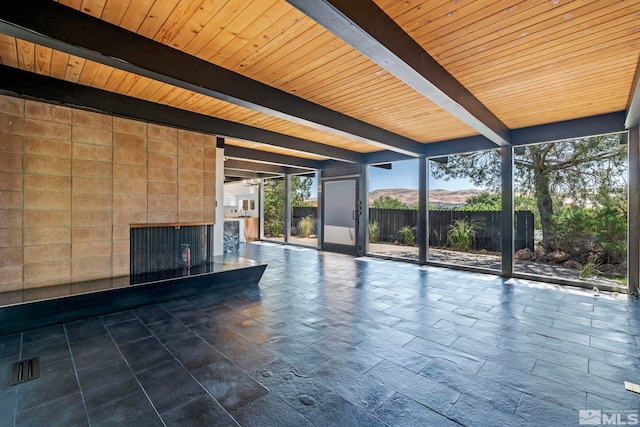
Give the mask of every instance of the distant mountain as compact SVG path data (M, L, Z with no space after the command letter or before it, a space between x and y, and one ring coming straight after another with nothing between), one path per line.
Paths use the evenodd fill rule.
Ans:
M474 189L457 190L429 189L429 202L431 205L447 207L460 206L464 205L468 198L483 192L482 190ZM418 203L418 190L414 189L380 189L369 192L369 203L381 197L388 196L399 200L408 206L412 206Z
M464 205L468 198L483 192L482 190L474 189L456 190L456 191L441 189L431 189L429 192L429 204L441 207L452 207ZM388 196L397 199L404 203L409 207L418 204L418 190L414 189L380 189L369 192L369 204L379 197ZM315 206L317 206L317 199L316 197L305 200Z

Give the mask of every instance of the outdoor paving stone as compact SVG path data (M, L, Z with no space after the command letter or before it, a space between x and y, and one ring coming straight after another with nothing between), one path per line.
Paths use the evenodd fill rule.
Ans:
M524 311L525 313L537 316L559 320L577 325L586 326L591 326L591 319L588 317L586 317L587 312L585 312L585 316L580 316L573 314L561 313L563 312L546 310L534 307L526 307Z
M80 393L75 393L41 405L35 410L30 408L16 414L15 423L15 427L38 427L45 426L50 427L89 426L88 417ZM10 422L2 425L13 425L13 418ZM2 417L0 414L0 421Z
M279 360L252 373L252 376L293 409L300 413L304 414L309 412L333 395L334 393L311 377L293 365L281 360Z
M193 372L193 374L200 383L228 412L239 408L245 405L251 401L269 392L265 387L239 368L227 360L223 359Z
M354 311L356 315L363 320L375 322L381 325L388 326L393 326L401 320L400 318L387 313L383 311L378 311L370 309L361 309Z
M371 335L365 332L360 331L355 328L340 322L332 321L331 322L323 321L311 326L319 331L320 331L332 340L339 340L351 345L355 345L369 338Z
M316 426L331 427L341 427L345 426L356 427L386 427L386 424L377 418L342 398L338 396L333 396L305 416Z
M149 337L138 341L128 343L120 346L121 351L130 367L135 373L167 362L174 358L155 337Z
M467 425L578 425L578 409L625 410L640 408L638 396L624 390L623 380L635 381L640 368L637 346L640 335L632 328L640 319L636 302L604 293L595 299L588 290L559 291L528 281L522 283L439 268L334 254L246 244L241 247L242 254L270 264L259 286L241 290L224 291L51 327L0 338L0 425L38 425L35 408L52 419L46 425L84 423L75 410L81 392L92 425L162 425L157 412L166 426L212 425L338 425ZM44 375L39 379L9 388L10 365L24 355L42 356ZM207 391L215 391L232 413L227 412ZM69 414L59 412L68 402Z
M191 305L190 307L181 308L181 309L172 310L171 313L173 316L185 325L189 326L194 324L203 322L212 319L210 314L195 307Z
M12 357L18 357L20 353L21 348L22 334L15 334L11 335L0 337L0 359L4 359Z
M555 426L572 425L577 425L579 422L579 413L577 409L569 409L547 401L542 400L528 394L523 394L522 398L519 403L514 415L522 418L535 425Z
M56 334L49 338L25 342L22 343L21 359L23 360L39 356L41 365L56 362L62 360L66 360L70 361L71 356L67 340L65 336Z
M590 360L604 361L609 364L628 369L640 369L640 359L636 357L617 353L603 349L562 341L563 340L549 338L545 342L544 347L552 349L569 354L587 358Z
M77 370L77 375L83 395L83 398L88 408L98 406L106 402L119 399L121 396L133 393L141 390L138 382L129 368L122 358L119 358L100 365L92 366L81 370Z
M580 409L585 409L616 410L629 410L628 404L621 403L601 396L596 394L591 393L587 393L586 402L584 408Z
M3 382L0 386L5 386L6 384L6 389L2 389L0 392L0 425L7 426L13 426L15 416L15 412L17 399L17 389L14 387L8 388L9 381ZM1 368L5 368L4 364L0 364ZM2 370L9 371L8 367Z
M474 340L492 345L498 345L502 338L499 334L491 332L479 330L472 327L465 326L443 319L432 325L432 328L438 329L456 334L462 337L468 337Z
M173 316L160 305L149 305L132 311L138 319L145 324L147 324L169 319Z
M150 399L153 405L160 414L173 409L199 397L206 396L206 392L184 367L174 360L164 364L153 367L138 373L136 375L145 392Z
M514 426L522 427L546 425L546 424L531 423L519 416L502 412L498 410L488 402L476 399L470 396L463 395L445 416L458 422L462 425L469 426L515 427Z
M594 360L589 360L589 365L588 374L595 375L612 381L616 381L620 383L625 383L623 381L640 382L639 376L640 374L637 369L627 369L614 366Z
M188 370L193 371L220 360L225 357L200 337L194 335L183 339L167 343L166 347L178 361L184 365Z
M199 427L203 426L212 427L236 427L239 425L218 402L208 396L203 396L187 403L163 414L162 417L167 427Z
M80 370L89 366L100 365L115 359L121 358L121 355L117 347L109 335L102 335L95 338L87 339L71 343L71 352L73 356L73 361L76 369Z
M397 392L393 397L373 414L390 425L398 427L432 426L445 427L458 427L460 424L439 413L432 410Z
M166 319L146 325L147 327L156 338L165 344L171 341L183 339L195 334L192 331L177 319L173 317L170 317Z
M618 346L617 348L625 348L625 344L631 346L630 348L637 348L636 337L626 332L621 332L594 327L577 325L573 323L567 322L560 320L555 320L552 327L555 327L576 332L585 333L591 336L591 345L601 342L608 346L610 342L614 342L609 345ZM598 338L595 340L592 338Z
M107 334L107 330L102 322L99 318L93 318L89 319L64 324L69 343L71 343L82 340L96 337Z
M271 328L252 319L248 319L229 324L228 327L249 340L258 345L260 345L272 339L281 335Z
M355 323L356 329L370 336L376 336L388 342L401 346L412 340L416 336L385 325L382 325L374 321L363 319L358 319Z
M150 336L151 334L149 330L137 319L114 324L107 326L107 328L114 340L119 346L128 342L139 340Z
M510 366L527 372L531 372L537 359L536 349L529 351L526 350L518 352L503 348L481 343L465 337L460 337L451 347L466 353L472 353L485 359L491 360L504 366ZM477 373L477 371L472 373Z
M221 327L229 324L238 322L247 319L248 317L238 311L226 306L220 307L215 307L209 310L204 311L208 314L208 319L204 322L197 324L206 324L212 327ZM193 326L193 324L188 326Z
M262 345L262 347L277 357L294 365L306 372L314 368L318 365L326 361L329 357L316 349L294 340L286 337L276 338Z
M272 323L268 326L278 333L298 342L309 345L326 338L326 334L309 327L296 322L280 322L276 323Z
M290 305L286 307L274 311L287 318L308 326L312 326L317 323L325 319L325 318L309 311Z
M186 299L190 304L201 310L208 310L225 305L225 296L221 293L216 293L214 294L200 295L192 297Z
M593 320L599 320L604 322L608 322L614 324L619 324L624 323L629 320L629 316L624 314L608 312L607 310L600 310L596 311L594 306L594 311L590 312L587 316ZM586 313L584 311L571 307L559 306L559 312L573 315L582 316L586 316Z
M374 412L396 392L372 378L360 374L360 372L353 370L332 359L320 365L310 372L309 375L329 389L355 405L369 412Z
M136 316L130 311L122 311L124 312L119 312L107 315L101 316L101 319L104 325L107 326L113 325L119 323L125 322L131 320L135 320Z
M252 371L276 360L276 355L265 346L259 346L238 334L228 327L213 328L208 326L209 321L202 324L194 325L191 329L204 339L227 358L240 367L248 371Z
M193 305L185 299L176 299L178 300L173 300L161 303L160 305L166 310L170 312L174 310L177 310L190 307L193 307Z
M409 349L390 343L379 337L374 336L356 345L360 348L404 368L417 373L421 371L432 359L419 353L413 351Z
M364 373L383 360L383 359L358 347L339 341L334 340L331 338L327 338L312 345L311 347L319 351L331 359L331 363L346 367L359 373Z
M442 359L435 359L420 372L420 374L430 379L457 391L470 396L479 400L485 400L490 402L497 408L503 412L510 413L514 412L522 396L522 392L515 390L493 381L473 374L466 371L458 364Z
M425 338L431 341L447 346L452 344L459 336L449 332L436 329L405 320L402 320L392 325L393 329L394 328L413 335L417 337Z
M91 427L120 427L126 425L132 426L157 427L164 426L158 415L142 391L137 392L123 396L119 399L106 402L104 404L91 408L87 408Z
M309 421L279 398L272 392L258 398L231 413L233 417L244 427L314 427Z
M65 338L65 332L64 327L65 326L61 325L48 326L50 327L41 328L29 331L23 332L22 337L22 342L23 344L44 339L52 339L56 337L61 338L59 337Z
M461 395L458 391L427 378L386 361L383 361L366 373L366 375L394 390L411 397L418 402L442 414L446 414L450 410Z
M477 375L501 384L510 388L515 389L524 393L532 394L561 405L570 409L579 409L583 407L586 397L586 392L582 390L570 387L560 381L556 381L536 375L500 365L491 361L487 361Z
M417 352L433 359L443 359L465 367L463 368L470 373L476 373L482 366L486 359L480 356L464 352L451 347L446 346L417 337L404 347Z
M71 359L65 359L46 364L40 366L40 377L36 379L17 385L18 389L17 406L18 413L69 395L77 393L80 391Z
M264 306L259 306L248 309L242 311L241 315L245 316L245 318L250 318L271 327L274 324L279 323L283 323L282 319L281 315L273 311L270 307ZM242 319L238 321L245 320ZM283 322L288 323L290 322Z
M633 343L628 343L606 339L601 337L592 336L590 340L590 346L613 352L620 354L631 356L637 356L640 352L640 348L635 343L635 339Z
M562 383L566 387L600 395L609 399L624 403L634 408L640 407L640 395L626 391L624 387L623 383L603 378L589 374L562 367L558 367L553 364L539 360L532 373L535 375Z

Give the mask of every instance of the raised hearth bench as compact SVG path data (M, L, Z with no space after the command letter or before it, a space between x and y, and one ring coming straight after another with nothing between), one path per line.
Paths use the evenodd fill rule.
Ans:
M213 257L213 262L193 267L153 273L149 273L54 286L50 290L51 298L34 301L27 291L15 291L13 296L5 295L0 303L0 336L43 327L107 314L186 297L191 297L226 289L249 286L257 286L268 264L233 256L226 255ZM42 287L37 294L42 297Z

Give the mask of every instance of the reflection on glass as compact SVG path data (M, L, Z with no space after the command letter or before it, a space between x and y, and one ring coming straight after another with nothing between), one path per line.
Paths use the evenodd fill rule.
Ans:
M455 155L429 160L429 244L428 259L431 261L497 270L501 269L501 183L500 150L490 150Z
M264 205L263 209L264 219L264 238L271 240L284 241L285 205L285 183L283 178L273 178L264 180Z
M291 234L289 241L292 243L309 246L318 247L317 230L317 197L312 197L312 194L316 193L317 185L316 173L307 175L297 176L291 176Z
M596 285L627 286L627 145L620 133L594 137L548 143L524 147L517 150L514 157L514 188L516 196L515 209L526 209L533 212L531 220L534 233L530 246L515 246L515 271L569 280L581 280Z
M419 202L418 185L419 167L417 158L412 160L400 161L382 165L369 166L369 196L368 253L392 257L418 259L419 251L417 244L417 225Z

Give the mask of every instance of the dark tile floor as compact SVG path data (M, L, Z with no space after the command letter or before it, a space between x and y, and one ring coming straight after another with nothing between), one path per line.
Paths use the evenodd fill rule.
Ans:
M596 298L588 291L500 279L494 276L366 258L361 259L310 250L249 244L242 248L242 256L270 263L259 286L176 301L0 338L0 426L8 426L314 426L516 426L527 425L562 426L579 424L579 410L618 411L623 418L640 410L640 396L624 390L624 380L640 382L638 303L623 296L602 295ZM41 378L16 386L8 386L12 362L39 355L42 365Z

